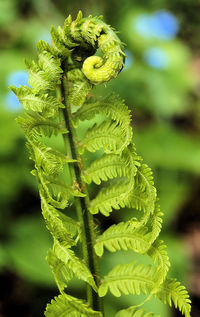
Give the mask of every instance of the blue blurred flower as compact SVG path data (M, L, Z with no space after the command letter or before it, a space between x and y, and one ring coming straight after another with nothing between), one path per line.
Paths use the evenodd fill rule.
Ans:
M146 63L152 67L159 69L165 69L169 66L169 62L170 62L169 56L165 51L158 47L152 47L148 49L144 52L144 59Z
M141 14L137 16L133 23L133 26L137 33L144 37L151 38L155 38L163 40L169 40L174 38L178 31L178 23L176 17L170 13L165 10L160 10L162 11L158 11L151 15L149 14Z
M50 45L51 45L51 35L48 30L46 31L42 32L44 33L39 34L37 38L36 39L36 45L38 41L42 40L46 42Z
M28 72L23 70L19 70L21 71L16 71L12 72L7 76L6 81L7 86L13 85L17 87L18 87L21 85L25 85L29 86L28 83ZM5 99L5 103L8 109L13 110L18 110L22 108L21 105L16 96L12 91L10 91L6 94Z
M178 31L178 24L175 16L170 13L166 11L157 11L151 18L151 27L153 36L159 38L159 39L168 40L174 38Z
M18 70L20 71L14 71L9 74L8 75L6 79L7 86L13 85L19 87L21 85L28 85L28 72L23 70Z
M5 103L8 109L16 111L22 109L22 107L19 101L13 91L9 91L11 92L8 92L5 98Z
M131 53L127 50L125 50L125 53L127 57L125 59L125 64L124 62L125 66L125 70L126 69L130 68L132 64L134 61L134 59Z
M134 19L133 23L133 27L136 31L139 34L144 37L152 37L152 34L150 26L150 15L148 14L140 14Z

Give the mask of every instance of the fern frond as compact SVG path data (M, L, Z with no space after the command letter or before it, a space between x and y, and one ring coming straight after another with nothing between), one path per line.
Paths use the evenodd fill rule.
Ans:
M41 195L41 203L42 213L46 222L47 227L51 233L54 239L56 239L63 248L70 248L74 245L76 244L71 234L64 225L62 221L59 217L59 215L54 207L48 204L45 199Z
M36 168L42 168L48 177L49 174L50 175L56 175L62 172L64 165L70 161L72 160L67 157L67 156L60 152L50 147L45 145L40 142L36 142L38 143L27 143L27 146L31 155L30 154L30 159L31 159L36 162Z
M151 293L152 290L156 290L157 285L157 281L160 277L160 272L155 270L155 268L150 265L146 265L146 266L142 264L135 266L135 262L128 264L120 264L113 268L103 280L99 288L99 296L104 297L109 290L114 296L119 297L122 293L126 295L131 294L136 294L138 295L142 293L144 294ZM184 286L180 285L181 284L174 279L166 279L153 294L156 297L160 299L163 303L167 303L171 306L173 300L175 307L179 309L186 317L190 317L191 306L191 302L187 291Z
M57 297L55 297L55 299L51 301L51 304L47 304L45 315L47 317L103 317L101 313L102 312L95 311L90 308L89 305L82 300L76 298L71 296L64 293L63 293Z
M116 225L113 225L106 230L102 235L97 238L95 246L95 251L98 256L102 256L105 247L108 251L113 252L120 250L132 250L140 254L144 254L147 253L152 259L154 263L158 265L156 270L160 271L161 282L165 279L170 265L169 259L167 253L165 249L166 247L161 240L155 241L153 245L151 245L151 233L152 232L148 233L148 227L138 227L137 222L131 220L126 222L122 222Z
M139 310L137 309L133 306L130 307L126 309L120 310L122 311L116 312L118 313L114 315L116 316L114 317L161 317L157 315L155 316L155 314L151 312L147 313L146 313L144 309L139 309Z
M130 170L126 159L123 157L119 155L115 154L107 154L94 161L89 167L89 168L85 170L83 176L85 181L89 184L93 181L95 183L99 185L102 181L107 181L108 179L112 179L118 176L123 177L127 176Z
M40 171L39 173L36 169L31 172L34 176L38 177L37 178L39 183L39 190L40 194L44 197L47 203L51 204L54 208L64 209L68 204L70 193L69 186L61 186L63 187L58 186L58 190L55 190L55 185L52 184L51 183L49 179ZM55 184L56 180L54 180L54 184Z
M63 209L68 205L68 203L70 196L79 197L85 197L85 194L84 194L80 191L72 186L68 185L57 178L49 176L48 177L44 175L41 171L33 170L32 173L35 177L36 176L39 182L39 190L40 192L44 197L47 202L56 208Z
M46 73L52 83L52 84L56 85L56 84L60 78L63 71L60 66L61 66L61 64L60 60L55 58L51 53L47 51L44 51L39 54L39 60L38 64L41 69Z
M32 90L32 88L24 86L25 87L18 88L11 86L10 88L16 95L22 105L23 105L24 109L42 113L43 116L47 118L51 117L55 117L56 114L58 114L58 109L63 108L65 106L61 103L54 97L47 94L41 94L39 95Z
M17 122L24 131L26 133L27 137L36 142L37 142L38 138L42 137L43 136L51 137L53 135L57 136L59 133L64 134L68 133L67 129L62 127L61 125L51 118L51 119L44 118L43 116L38 113L34 112L30 113L27 113L23 116L18 116L16 120Z
M57 178L50 176L47 179L47 181L49 181L51 188L53 193L57 198L59 201L59 197L63 194L62 193L66 192L66 196L68 192L68 194L73 196L76 197L83 197L87 196L85 194L80 191L82 190L77 189L75 185L72 186L67 184L58 178Z
M66 47L65 43L63 42L62 35L59 28L57 31L52 25L51 30L51 35L52 39L51 46L51 50L53 54L54 55L62 59L62 60L70 56L71 55L71 51L70 49Z
M73 48L80 45L79 43L75 42L73 38L72 37L71 32L72 18L70 14L65 20L64 22L63 31L60 31L60 36L63 40L63 41L67 47L72 48Z
M70 232L71 236L74 237L76 235L80 236L81 234L81 228L80 223L76 221L70 217L67 216L62 212L58 210L57 210L59 217L62 221L64 226L65 226L68 232Z
M40 40L38 41L36 47L37 45L38 54L42 54L44 51L49 52L51 52L51 49L49 43L48 43L43 40Z
M107 216L112 210L112 208L116 209L123 208L126 206L129 208L134 208L145 213L144 218L142 218L141 225L145 225L149 218L151 210L152 211L154 201L152 199L153 196L147 191L141 191L141 183L134 184L135 179L131 179L131 182L129 182L125 179L126 180L121 180L114 184L107 187L101 189L98 194L91 202L90 211L94 214L100 212Z
M75 256L74 252L67 247L63 246L59 241L55 240L54 241L54 249L53 249L56 255L60 260L66 264L68 268L72 271L77 278L82 280L86 282L90 285L91 285L94 290L97 291L97 287L94 281L94 279L90 271L84 262L76 256Z
M136 252L141 254L145 252L149 249L150 245L146 234L149 228L145 227L137 228L137 224L134 220L130 220L126 222L121 222L117 224L111 226L101 235L97 238L95 246L95 251L98 256L102 256L104 251L104 247L111 252L115 252L119 250L132 250Z
M85 102L87 94L88 94L92 87L92 85L88 82L86 78L82 80L78 80L74 81L72 86L69 90L69 92L68 101L71 106L81 106Z
M104 215L107 216L112 212L112 208L117 209L123 208L128 204L129 200L130 192L132 187L126 180L122 180L117 183L115 183L107 187L101 189L96 197L91 201L90 206L90 212L93 214L100 212Z
M126 140L124 144L124 148L131 142L132 134L132 129L130 125L131 118L130 117L130 111L122 99L118 96L114 94L111 95L105 98L98 100L93 100L89 102L86 102L74 115L74 121L77 122L79 120L83 121L92 119L96 114L103 114L115 121L116 121L116 123L120 125L123 131L123 133L126 137Z
M56 283L61 293L67 286L68 282L72 279L74 275L72 271L69 269L67 265L58 258L57 257L52 249L49 249L46 259L53 272Z
M83 176L86 183L91 183L92 181L97 184L99 185L102 181L107 181L108 179L112 179L118 176L119 177L128 177L129 179L134 177L136 173L137 169L137 167L140 163L138 162L138 158L135 153L130 153L132 152L127 149L125 149L122 153L121 155L115 154L105 154L97 160L93 161L91 165L84 171Z
M157 297L164 303L168 303L171 307L173 301L175 308L178 308L185 316L186 317L190 317L191 307L191 301L189 298L188 292L187 292L186 288L182 285L175 279L166 279L162 285L160 286L160 290L154 295Z
M166 250L166 246L162 240L158 240L153 243L153 244L149 249L147 253L152 259L154 263L158 265L159 266L157 268L160 273L161 281L162 283L164 279L165 279L170 266L169 258Z
M97 100L95 99L91 99L90 101L86 102L84 106L78 109L76 113L74 115L74 121L76 122L79 120L83 121L85 120L89 120L95 117L95 115L99 114L103 114L110 117L113 120L117 121L117 123L121 123L123 125L127 124L128 126L130 123L130 111L126 105L125 106L124 100L119 97L118 95L113 94L111 95Z
M135 266L135 261L129 264L120 264L114 267L103 280L98 292L100 297L105 296L109 289L114 296L119 297L122 293L126 295L131 294L135 294L140 295L141 293L145 294L149 293L156 282L157 278L157 273L154 267L150 265L138 264L140 265Z
M160 206L157 199L155 204L155 208L153 216L151 216L151 225L152 229L151 238L151 243L152 243L156 240L159 235L161 230L162 224L163 218L162 220L163 214L160 210Z
M55 89L55 82L54 80L52 81L50 76L44 71L43 71L35 61L29 61L25 60L25 63L27 68L29 72L29 76L28 83L32 88L32 90L36 93L42 93L40 92L46 93Z
M95 46L95 43L100 35L103 29L104 23L103 21L100 21L101 17L91 17L91 18L88 22L86 19L86 23L83 23L81 30L81 34L83 39L87 42L91 44L93 45L91 46Z
M151 170L144 164L140 167L140 163L134 160L134 155L129 155L130 170L128 171L130 179L130 183L125 180L122 180L118 183L107 187L100 190L96 198L91 201L91 207L90 209L93 214L100 212L107 216L112 210L112 208L117 209L121 207L135 208L138 210L143 210L144 213L146 213L143 219L143 225L147 222L151 212L152 214L155 208L156 190L153 183L152 174ZM98 171L94 173L94 167L91 174L94 175L96 182L99 182ZM107 175L103 175L110 172L109 167L104 172L102 168L102 174L105 180L107 179ZM98 167L98 163L104 163L104 158L102 158L97 161L97 169ZM116 175L116 171L113 167L112 170L111 175ZM128 148L126 153L125 151L125 157L127 157L128 153L132 153ZM137 165L137 172L135 178L134 177L136 165ZM119 160L123 160L123 154ZM112 158L115 158L113 154ZM126 165L123 167L126 168ZM87 173L86 178L87 180Z
M163 241L157 240L162 224L162 214L159 206L151 169L147 165L142 163L142 158L137 155L132 139L131 115L129 110L122 99L113 94L107 97L98 99L88 93L98 83L104 83L117 76L124 66L125 53L123 51L124 45L110 26L104 23L100 17L83 18L81 10L74 22L70 16L65 20L64 27L51 28L52 45L40 40L37 46L39 61L26 62L29 73L29 87L11 87L28 114L17 119L27 138L30 157L34 162L34 169L31 173L36 177L40 193L42 214L53 239L53 248L48 251L47 260L52 270L61 295L57 297L46 307L45 317L103 317L103 313L94 309L104 311L99 299L109 291L118 298L122 294L149 294L139 306L154 296L169 304L174 303L186 317L190 317L190 300L186 289L175 280L166 278L170 264ZM100 281L98 262L97 256L102 256L105 248L111 252L131 250L142 255L148 255L152 260L152 265L136 264L135 262L117 265ZM113 211L124 207L133 208L138 211L138 219L133 218L126 222L121 222L110 227L96 239L95 226L92 215L100 212L107 217ZM88 303L63 293L71 278L77 278L85 282ZM148 313L133 306L117 312L116 317L153 317L154 313ZM76 130L80 121L89 120L97 115L101 115L101 121L88 129L79 140ZM63 134L66 155L45 144L46 138ZM104 154L95 160L85 170L86 160L82 161L82 155L86 149L90 152L101 150ZM92 182L98 185L106 181L93 200L89 198L87 185ZM62 212L70 203L75 205L77 216L76 221ZM82 258L78 253L78 241L82 245ZM94 54L98 48L102 51L103 58ZM65 169L70 176L68 181L64 181Z
M147 193L148 197L148 208L150 213L153 213L155 208L155 203L157 195L156 192L156 187L155 189L153 178L152 171L146 164L142 164L138 169L138 173L136 175L136 185L140 190L143 193Z
M121 153L124 148L126 144L126 136L122 128L114 122L108 120L103 122L99 125L95 125L87 131L84 137L80 142L80 150L82 150L86 149L91 152L94 152L102 148L103 148L104 152L107 153L114 153L116 154Z

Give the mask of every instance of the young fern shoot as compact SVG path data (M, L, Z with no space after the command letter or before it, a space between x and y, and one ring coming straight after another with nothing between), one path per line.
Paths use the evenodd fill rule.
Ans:
M159 206L156 189L154 185L152 171L137 154L133 143L130 111L118 95L113 94L105 98L95 98L88 94L98 84L104 83L116 77L123 67L125 56L122 43L111 27L103 22L101 17L91 17L83 18L81 11L74 22L70 16L65 20L63 28L51 28L52 46L42 40L37 43L38 61L26 62L29 72L29 86L11 87L27 112L16 120L24 130L31 159L35 162L32 173L37 179L41 202L42 213L53 240L53 247L48 251L47 260L53 272L60 294L46 306L45 317L89 316L104 317L103 298L110 291L113 296L118 297L122 294L146 294L146 300L153 296L165 303L172 304L181 311L185 317L190 317L190 300L185 287L175 280L167 277L170 264L164 242L158 239L162 224L162 213ZM103 255L105 249L111 252L131 250L142 255L149 255L153 264L138 264L134 261L126 264L118 264L104 277L100 277L99 260ZM133 208L138 211L139 217L113 225L97 236L94 215L100 213L107 217L114 211L124 207ZM84 281L87 300L76 298L68 294L68 282L75 277ZM156 316L134 305L118 312L115 317ZM82 138L78 138L77 129L81 121L93 119L98 113L104 118L101 122L90 127ZM54 135L61 135L63 139L63 153L48 145L46 140ZM104 154L87 165L82 158L85 151L93 152L103 149ZM93 183L101 186L95 198L91 199L88 192L88 184ZM77 217L75 221L66 208L69 204L73 204ZM98 47L102 52L103 58L94 55ZM65 176L67 165L70 173L70 180ZM80 244L82 249L82 256L76 249Z

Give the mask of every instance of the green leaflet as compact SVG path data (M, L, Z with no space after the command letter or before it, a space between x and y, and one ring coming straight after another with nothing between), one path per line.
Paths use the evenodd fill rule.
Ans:
M62 36L62 32L59 27L57 31L52 25L51 30L52 42L51 49L52 53L57 57L58 57L62 60L70 56L71 54L71 50L66 46L64 41L63 40Z
M72 19L71 15L70 15L65 19L63 28L60 27L59 30L59 35L60 37L68 48L75 48L75 47L80 45L79 43L75 43L73 38L72 37L71 31Z
M90 285L91 285L94 290L97 291L97 288L95 284L94 279L90 271L82 260L75 256L74 252L64 245L62 245L59 241L55 240L54 243L54 251L58 259L65 263L65 264L74 274L77 278L82 280L86 282Z
M179 310L186 316L184 317L190 317L191 307L191 301L189 297L188 293L184 286L181 285L180 282L177 282L176 279L166 279L163 284L163 285L160 286L160 290L159 291L155 296L159 298L163 303L167 303L171 306L173 301L175 307L180 309Z
M138 295L142 293L145 294L149 293L156 282L157 277L158 278L156 270L153 266L141 264L137 266L135 265L135 261L129 264L120 264L116 266L109 272L107 276L105 276L101 285L99 289L99 297L105 296L109 289L114 296L119 297L122 293L126 295L131 294L136 294Z
M150 213L152 213L154 212L156 197L156 189L154 186L154 184L152 172L150 168L145 164L143 164L138 168L138 172L136 176L136 184L140 189L142 193L146 192L147 193L149 198L148 201L148 202Z
M45 118L41 115L38 113L35 112L31 113L27 113L23 116L19 116L16 120L17 122L21 127L24 131L26 133L27 137L36 142L37 142L38 138L42 137L43 136L51 137L53 135L57 136L59 133L63 134L68 133L68 130L51 118Z
M141 254L148 250L150 246L147 233L149 228L145 227L138 227L134 220L132 220L125 222L121 222L116 225L110 226L102 235L98 237L95 246L95 250L98 256L102 256L105 247L107 249L111 252L115 252L119 250L132 250Z
M47 94L41 94L39 95L32 90L32 88L26 87L18 88L11 86L10 88L17 96L22 105L23 105L24 109L34 111L41 113L46 117L53 117L58 114L58 109L64 107L62 103L61 103L54 97Z
M54 276L55 280L60 291L61 292L67 287L67 283L73 278L73 273L68 267L65 263L58 258L57 257L52 249L49 249L46 259L49 265L52 269Z
M59 214L58 214L56 209L52 206L47 203L42 195L41 196L41 203L42 213L46 222L47 226L47 227L51 233L54 239L56 239L63 248L69 248L76 244L72 237L71 233L67 231L67 228L59 217Z
M87 80L81 71L82 70L76 69L70 70L67 74L69 80L72 84L72 87L69 87L69 91L68 102L71 106L81 106L85 102L87 95L91 89L92 87L91 83Z
M28 62L30 61L25 60L26 65L29 71L29 77L28 84L32 87L32 91L33 91L36 93L42 93L40 92L47 93L48 91L52 91L55 87L55 81L50 79L52 78L44 71L40 68L38 64L34 61Z
M102 98L102 100L93 100L89 102L86 102L74 115L74 120L77 124L78 120L87 120L91 119L97 114L103 114L115 121L122 129L125 136L125 141L124 148L130 144L132 136L132 129L130 125L131 118L130 117L130 111L126 105L125 105L123 100L118 96L114 94L113 94L105 98Z
M140 211L144 210L146 220L143 221L144 223L148 220L151 200L147 192L141 192L140 188L138 184L134 185L134 179L131 180L131 182L127 182L127 180L122 180L101 189L96 197L91 202L90 209L93 214L100 212L105 215L108 216L112 209L118 209L123 208L126 206L129 208L135 208Z
M145 164L140 165L139 162L134 160L134 158L138 158L134 153L134 156L129 148L124 151L124 158L122 153L118 160L112 154L110 162L114 162L111 168L108 164L109 160L106 156L101 158L92 164L89 170L90 173L89 178L86 170L84 177L88 183L93 178L98 184L100 181L100 177L98 171L99 167L104 181L109 178L113 178L117 173L121 176L126 173L128 174L127 178L131 178L129 182L123 179L107 187L101 189L96 198L91 201L90 211L94 214L100 212L107 216L112 210L112 208L117 209L121 207L135 208L138 210L142 210L145 214L143 220L143 225L147 222L150 215L155 210L156 192L153 181L152 172ZM123 163L123 159L129 157L129 168ZM114 164L116 161L118 166L120 165L121 167L116 168ZM91 167L92 172L90 172Z
M51 147L45 145L40 142L36 143L31 143L33 144L28 143L27 146L31 154L29 158L36 162L37 166L38 166L42 167L46 175L54 175L58 174L62 172L64 166L69 160L64 154L51 148Z
M127 176L130 169L127 162L122 156L113 154L109 154L103 156L92 163L89 168L85 170L84 176L84 180L89 184L93 181L95 183L99 185L102 181L107 181L108 179L112 179L118 176L123 177Z
M158 199L155 203L155 208L154 213L151 217L150 220L152 229L151 236L151 243L152 243L156 240L160 233L162 225L162 221L163 214L160 210L160 205L158 203ZM142 221L145 222L145 221L146 220Z
M108 179L112 179L116 177L126 177L130 179L131 180L135 175L137 171L137 167L140 163L138 162L138 158L135 153L133 153L127 149L125 149L122 153L121 155L114 154L110 154L104 155L98 159L93 162L92 163L89 167L90 168L86 169L83 175L84 179L87 183L91 183L92 181L97 184L99 185L102 181L107 181Z
M106 82L115 77L123 68L125 55L123 51L124 46L112 28L104 22L101 17L83 17L80 11L75 21L69 16L65 21L63 27L51 28L51 45L42 40L37 43L38 61L26 62L29 73L29 87L10 87L17 96L26 111L25 115L18 117L17 121L25 133L30 156L34 163L32 174L36 177L40 194L42 214L53 239L53 248L48 251L47 260L52 270L58 287L61 294L48 304L45 313L45 317L70 317L90 316L103 317L98 297L104 297L109 289L116 298L122 294L148 294L143 303L153 296L159 298L165 303L173 303L186 317L190 317L190 301L186 289L175 280L166 278L170 264L164 242L157 239L162 228L162 217L151 170L137 154L133 143L130 111L122 99L114 94L100 98L92 97L90 90L97 84ZM131 250L140 254L149 256L152 260L152 265L130 263L117 265L100 281L97 256L103 256L104 248L111 252ZM119 209L124 207L133 208L138 211L138 219L134 218L111 226L103 233L96 237L93 215L100 212L105 216L109 216L113 209ZM87 302L63 293L72 277L83 280L87 286ZM102 121L87 130L85 134L78 140L76 130L80 122L94 118L98 114L102 115ZM132 306L117 313L115 317L153 317L154 315ZM104 154L87 166L87 160L81 161L84 151L96 152L101 149ZM47 142L49 137L62 135L65 149L59 151ZM101 186L95 197L90 199L87 186L91 182ZM73 204L77 213L77 219L72 219L66 207ZM103 58L94 55L98 48L102 51ZM70 173L70 179L64 179L67 169ZM83 255L78 254L79 243L82 247Z
M81 228L80 223L76 221L70 217L66 216L63 212L57 210L59 217L62 221L68 231L73 236L73 238L76 234L78 239L81 234Z
M35 176L37 177L39 184L39 191L41 195L42 196L43 196L46 202L47 203L52 205L53 207L63 209L67 206L68 206L69 194L69 190L66 189L68 188L64 188L64 190L55 192L55 185L53 189L52 186L52 185L48 179L48 178L45 177L43 173L36 171L38 170L33 170L31 173Z
M43 52L39 53L39 63L38 61L39 66L42 70L48 74L48 77L50 77L50 81L55 85L60 78L61 75L63 71L60 66L61 63L60 60L55 58L50 52L46 51L41 51Z
M78 81L74 83L72 88L70 90L68 100L71 106L79 106L83 104L85 102L87 94L88 94L91 88L91 86L86 80L84 81Z
M132 250L137 253L142 254L146 254L150 256L155 264L157 264L157 270L159 273L159 279L161 284L165 280L170 264L168 256L166 251L166 247L161 240L156 240L151 246L151 236L152 232L148 232L148 227L141 227L133 220L126 222L126 223L122 222L116 225L113 225L106 230L101 236L99 236L95 245L95 251L98 256L102 256L105 247L108 251L113 252L120 250Z
M46 202L50 203L53 206L60 209L63 209L68 205L68 201L70 196L80 197L84 197L86 195L82 193L77 189L74 189L72 186L68 185L63 182L58 178L53 177L53 178L49 176L47 178L43 173L39 172L38 174L37 170L32 170L32 174L37 177L39 184L39 189L42 196L45 197Z
M90 308L88 304L81 300L71 296L64 293L63 293L50 302L52 304L48 304L46 308L45 315L47 317L60 317L64 316L68 317L102 317L102 313L95 311Z
M126 145L126 136L122 127L113 122L109 120L103 122L99 125L95 125L87 131L84 137L80 142L79 146L82 151L86 149L91 152L94 152L102 148L103 148L105 153L113 153L117 154L122 152L122 151Z
M129 198L132 187L126 180L122 180L121 182L115 183L114 184L107 187L102 188L96 198L91 201L90 208L90 212L93 214L100 212L104 215L107 216L112 212L112 208L117 209L123 208L129 204Z
M150 265L146 265L141 264L135 267L135 262L128 264L121 264L114 267L104 279L99 289L99 296L105 296L109 289L114 296L119 297L122 293L126 295L131 294L136 294L138 295L142 293L145 294L150 293L150 291L156 287L158 276L158 274L154 268ZM153 295L159 298L163 303L167 303L171 306L172 302L174 303L175 307L179 309L186 317L190 317L190 311L191 309L189 296L184 286L180 285L181 284L174 279L166 279L162 285L159 288L157 293Z
M139 310L137 309L133 306L126 309L122 310L118 312L115 316L116 317L160 317L159 315L155 316L154 313L146 313L144 309L139 309Z
M166 251L166 247L163 242L162 240L158 240L153 243L153 244L149 249L147 253L153 260L154 263L158 264L158 271L160 274L160 279L161 281L165 280L167 273L169 269L170 265L169 259Z

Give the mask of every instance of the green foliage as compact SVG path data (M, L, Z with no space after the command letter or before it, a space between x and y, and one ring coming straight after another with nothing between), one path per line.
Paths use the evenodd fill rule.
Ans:
M69 15L62 28L51 28L52 46L41 40L38 45L39 62L27 62L30 76L29 83L32 87L11 88L15 93L26 110L26 115L18 117L18 122L24 130L28 142L27 146L35 166L32 174L37 178L41 201L42 214L53 239L53 248L48 251L47 260L52 270L61 294L46 307L45 317L68 316L104 316L100 298L105 296L109 289L115 297L125 294L149 294L146 301L152 296L159 298L165 303L173 303L186 317L190 317L190 301L186 289L177 282L166 277L170 265L164 242L157 239L161 229L162 217L151 170L137 154L133 143L130 112L121 99L113 94L105 98L94 100L88 94L93 86L116 77L123 67L124 59L123 45L110 26L106 25L100 18L94 17L83 18L81 11L74 22ZM111 252L131 250L150 257L153 263L149 265L132 263L116 265L103 279L99 276L98 259L103 253L105 247ZM99 212L107 217L115 209L125 208L134 208L139 216L112 226L97 237L93 216ZM74 276L87 284L87 303L66 294L68 283ZM93 119L97 113L102 115L102 123L91 126L79 140L76 131L80 121ZM48 140L52 135L63 137L65 148L62 152L48 145ZM84 151L95 152L100 149L105 153L89 165L84 160L82 155ZM92 182L102 186L93 200L89 195L87 185ZM65 214L65 208L71 203L77 213L77 222ZM126 312L131 316L153 316L152 313L146 313L142 310L135 311L133 306ZM102 50L104 60L93 55L98 47ZM64 179L67 167L70 172L70 179ZM124 312L120 311L116 316L123 316ZM78 252L81 245L82 255Z
M127 308L129 309L125 309L118 312L115 316L116 317L153 317L156 316L152 313L147 313L142 309L136 310L136 308L132 307Z
M88 305L82 301L76 298L63 293L57 297L53 301L52 299L51 304L48 304L45 313L45 317L64 316L82 317L100 317L103 315L99 312L95 311L88 307Z

